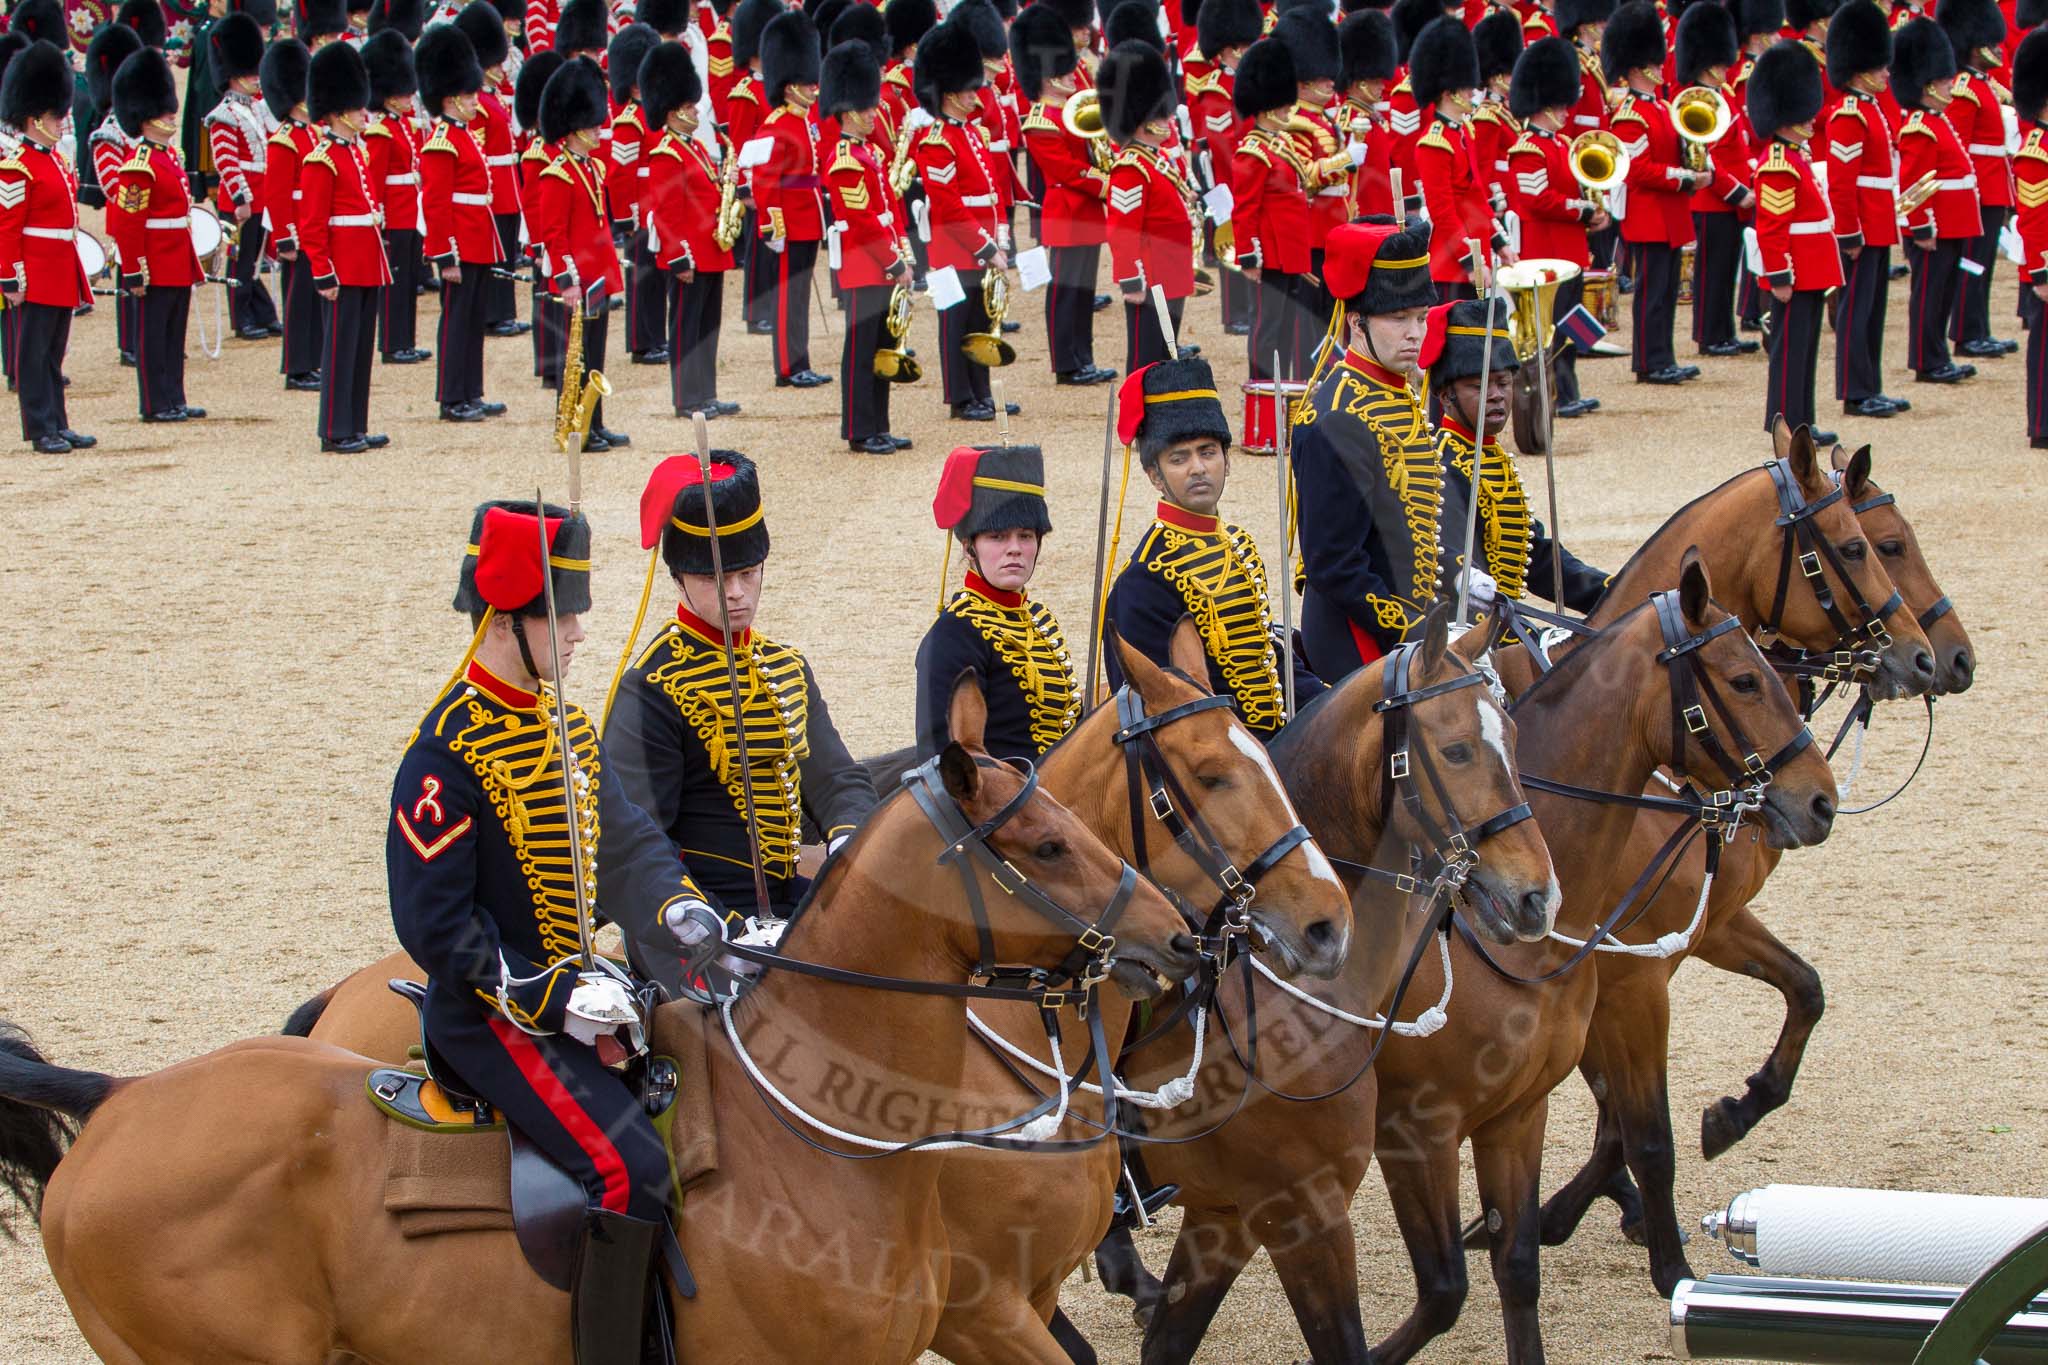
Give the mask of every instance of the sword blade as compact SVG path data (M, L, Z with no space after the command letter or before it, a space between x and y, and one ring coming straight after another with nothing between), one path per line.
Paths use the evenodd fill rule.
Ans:
M542 490L537 487L535 501L553 696L553 721L561 756L562 785L576 907L579 949L585 971L595 970L593 911L586 882L586 859L580 808L575 787L574 760L564 698L557 609L552 579L551 548L547 531Z

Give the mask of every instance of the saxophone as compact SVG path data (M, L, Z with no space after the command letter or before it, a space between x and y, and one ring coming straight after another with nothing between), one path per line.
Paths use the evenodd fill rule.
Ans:
M611 392L611 387L600 371L585 374L583 333L585 317L584 306L579 302L570 312L554 437L558 450L564 454L580 452L593 422L596 405Z
M889 175L890 188L899 199L906 194L916 174L916 164L910 153L910 143L915 132L910 115L907 111L898 131L893 149Z
M738 159L735 150L728 141L720 179L720 194L713 236L715 243L721 251L731 251L742 235L744 211L737 198Z

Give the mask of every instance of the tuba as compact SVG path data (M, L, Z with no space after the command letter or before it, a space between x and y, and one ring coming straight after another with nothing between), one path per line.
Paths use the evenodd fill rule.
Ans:
M1672 111L1676 130L1684 145L1685 164L1695 172L1707 169L1708 149L1721 140L1732 128L1733 116L1727 101L1720 92L1709 87L1696 85L1681 91L1672 101Z
M1585 190L1596 210L1605 211L1607 193L1621 185L1626 178L1631 159L1615 134L1604 130L1596 129L1579 134L1569 145L1569 162L1574 176Z
M1515 353L1521 364L1513 382L1510 400L1511 417L1517 449L1526 454L1544 453L1550 449L1555 392L1553 387L1547 404L1532 361L1554 337L1556 296L1561 286L1582 274L1579 265L1560 259L1530 259L1499 268L1495 279L1510 300Z
M554 435L560 453L580 452L593 422L596 405L611 392L611 387L601 372L584 370L583 330L585 318L584 305L579 302L570 312Z
M960 347L971 363L987 368L1007 367L1017 359L1014 347L1000 334L1007 308L1008 294L1007 278L1004 272L990 268L983 273L983 305L988 318L988 331L967 334Z
M720 179L720 192L712 239L721 251L731 251L739 240L743 230L744 208L738 201L737 190L738 161L736 150L728 142Z
M912 305L912 294L907 271L903 281L897 284L891 293L883 324L890 343L876 350L872 363L873 374L892 383L916 383L922 378L921 365L905 352L904 343L909 328ZM906 247L903 259L909 264L909 253Z

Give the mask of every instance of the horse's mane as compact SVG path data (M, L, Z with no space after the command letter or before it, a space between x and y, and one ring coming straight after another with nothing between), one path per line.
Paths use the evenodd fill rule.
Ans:
M1596 613L1625 587L1629 576L1655 545L1701 504L1717 496L1734 484L1745 478L1762 472L1767 466L1759 465L1744 469L1676 509L1638 548L1611 577L1607 589L1591 611Z

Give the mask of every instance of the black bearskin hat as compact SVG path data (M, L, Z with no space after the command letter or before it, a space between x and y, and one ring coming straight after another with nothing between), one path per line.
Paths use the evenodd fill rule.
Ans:
M850 111L871 110L880 103L881 69L872 49L866 43L848 42L837 46L824 55L820 75L820 111L823 116L838 116Z
M563 65L565 58L552 48L530 56L523 64L515 81L513 104L514 121L523 132L537 129L541 95L549 78ZM478 89L481 84L480 69L477 73Z
M526 47L524 32L525 5L523 0L491 0L505 22L514 26L517 32L508 35L508 44L524 52Z
M247 14L229 14L214 25L208 35L211 51L214 76L224 89L233 79L259 74L266 39L257 22Z
M948 21L961 26L974 38L980 58L985 62L1001 61L1008 56L1007 31L1000 14L989 0L960 0L949 12Z
M782 104L787 86L819 84L821 62L817 29L811 18L800 11L788 11L774 19L763 32L760 49L762 83L768 104L772 107Z
M472 0L455 17L452 24L469 39L478 65L486 72L502 66L507 61L510 49L502 17L490 0Z
M348 15L367 14L375 0L345 0L345 10ZM357 27L351 19L351 30Z
M1935 19L1948 35L1960 63L1975 64L1972 60L1980 50L1998 51L2004 43L2007 35L2005 20L1995 0L1940 0Z
M1785 0L1729 0L1729 7L1736 20L1739 40L1745 46L1753 37L1775 35L1786 26Z
M1581 27L1591 24L1604 24L1612 19L1616 11L1616 0L1556 0L1553 16L1559 36L1571 39Z
M408 43L417 42L422 33L425 20L425 8L423 0L375 0L370 10L368 30L371 35L389 30L399 32Z
M964 545L982 533L1022 528L1042 536L1052 530L1046 498L1042 448L1035 446L1010 445L987 447L961 446L948 453L933 502L934 521L941 529L951 531Z
M59 0L21 0L7 16L8 32L20 34L28 42L44 41L63 49L68 48L70 39ZM160 5L154 0L128 0L121 8L115 22L140 30L146 46L162 47L166 39L166 25ZM153 23L153 29L141 29L143 22ZM131 19L130 9L138 10Z
M113 74L126 59L144 46L139 35L123 25L103 25L89 43L86 54L86 73L89 98L97 121L104 118L111 107L111 85Z
M1034 4L1045 4L1064 21L1070 32L1076 30L1094 30L1097 26L1096 8L1093 0L1034 0Z
M703 83L688 49L679 42L667 41L656 45L642 60L637 77L641 105L649 130L660 130L676 109L698 105L703 95ZM522 89L525 73L524 68L521 73Z
M1276 21L1269 36L1287 47L1293 60L1297 86L1321 80L1337 81L1341 75L1341 55L1335 25L1321 13L1296 10L1284 14Z
M1364 10L1347 16L1339 28L1339 45L1342 71L1340 79L1343 87L1347 88L1362 81L1385 81L1392 78L1400 63L1390 18L1382 11Z
M1519 369L1510 328L1510 312L1505 299L1485 301L1462 299L1432 311L1417 365L1426 372L1432 388L1440 391L1458 379L1480 376L1483 366L1497 375ZM1492 354L1487 356L1489 340Z
M652 27L636 21L623 27L612 39L608 50L606 67L610 94L614 105L623 106L631 101L641 65L648 52L661 42L661 37Z
M1642 67L1661 68L1667 54L1662 18L1652 0L1630 0L1615 11L1603 34L1599 55L1603 75L1609 84L1619 83L1629 71Z
M556 28L554 48L567 56L580 53L600 53L606 51L609 28L609 15L605 0L571 0L563 6Z
M1574 47L1565 39L1545 36L1525 49L1518 61L1511 80L1508 101L1510 113L1516 118L1526 120L1543 110L1576 105L1582 89L1581 69Z
M381 109L390 99L415 93L418 87L413 48L398 29L385 29L369 37L362 46L361 55L369 80L371 105Z
M484 82L483 71L470 40L459 26L451 24L437 24L425 31L415 50L415 62L421 103L429 117L443 117L443 103L452 97L480 92Z
M1342 0L1340 7L1345 14L1364 12L1388 12L1391 8L1391 0Z
M0 77L0 120L16 128L22 127L31 119L47 115L63 115L71 110L75 86L66 52L52 44L36 41L8 63L4 75Z
M351 28L343 0L295 0L295 35L311 47L315 39L344 34Z
M1824 89L1820 69L1805 46L1790 40L1779 40L1759 56L1747 84L1746 111L1758 140L1768 140L1780 130L1814 119L1824 103Z
M1840 0L1786 0L1786 12L1788 25L1795 30L1803 33L1811 25L1830 18L1838 6Z
M1398 230L1388 215L1372 215L1332 230L1325 249L1325 282L1332 295L1350 310L1367 315L1380 315L1436 305L1436 293L1429 271L1430 223L1417 220Z
M1443 17L1443 6L1436 0L1397 0L1389 11L1402 64L1407 64L1409 54L1422 30L1437 19Z
M1131 141L1140 126L1152 120L1171 117L1179 96L1163 56L1156 50L1134 41L1112 49L1097 66L1096 83L1104 126L1110 140L1120 146Z
M230 13L243 13L254 19L267 37L275 27L278 15L276 0L229 0L228 9Z
M893 54L885 20L879 8L872 4L860 3L852 6L835 21L827 37L828 49L850 42L862 43L873 54L878 65L887 64Z
M1126 42L1138 42L1164 53L1165 40L1159 29L1160 12L1153 0L1121 0L1106 15L1102 31L1105 50Z
M1213 62L1229 47L1247 47L1260 40L1264 32L1263 15L1257 0L1205 0L1197 17L1198 49L1205 58Z
M1024 9L1011 27L1009 35L1013 67L1019 88L1027 99L1037 101L1043 98L1046 81L1075 71L1080 57L1072 41L1072 31L1065 19L1041 0Z
M1298 11L1305 11L1334 20L1330 0L1277 0L1274 9L1276 18Z
M919 105L929 114L937 116L944 96L978 89L983 84L984 74L978 43L965 27L950 20L931 29L918 45L913 68L913 88Z
M1511 9L1493 9L1471 29L1481 85L1487 85L1497 77L1510 76L1523 48L1523 37L1520 17Z
M2027 32L2017 47L2012 64L2012 98L2015 111L2022 122L2038 121L2044 116L2044 106L2048 106L2048 29L2037 28Z
M811 18L819 39L820 57L833 45L829 40L831 29L853 4L853 0L825 0L814 8L806 5L804 10Z
M2044 23L2048 23L2048 0L2018 0L2016 7L2016 28L2023 34Z
M1923 18L1909 21L1894 33L1890 74L1891 90L1903 110L1924 108L1924 91L1929 84L1956 75L1958 69L1953 46L1947 34L1935 21Z
M1475 89L1478 84L1477 56L1471 34L1460 21L1446 18L1433 21L1418 38L1410 56L1410 86L1417 109L1427 112L1445 93Z
M1740 45L1734 16L1724 5L1700 0L1688 7L1680 17L1675 34L1675 73L1677 86L1682 89L1700 83L1701 74L1714 67L1732 68L1740 57Z
M113 110L119 126L132 138L140 136L142 126L151 120L178 112L179 102L174 78L167 59L156 49L146 47L127 58L116 72L111 86Z
M489 500L475 508L452 608L475 616L490 608L510 617L544 615L548 592L540 572L540 537L533 500ZM541 515L553 526L548 554L556 613L562 616L581 614L591 609L590 578L591 528L586 518L554 504L541 504Z
M1117 424L1119 438L1138 449L1142 466L1149 471L1155 467L1161 455L1174 445L1204 436L1214 436L1227 450L1232 440L1231 428L1222 406L1211 367L1206 361L1196 359L1155 362L1130 375L1120 387Z
M745 69L759 56L762 33L771 21L785 11L781 0L740 0L730 23L732 58L736 72Z
M145 47L164 49L168 40L168 27L164 11L158 0L125 0L116 13L115 22L135 30L142 39ZM32 36L44 38L62 46L65 40L55 31L45 34L38 23L37 30ZM17 23L22 11L17 11Z
M371 84L361 55L353 45L344 42L329 44L313 55L310 66L307 99L308 121L317 124L333 114L369 108Z
M1891 54L1891 32L1888 16L1871 0L1850 0L1832 18L1825 41L1827 79L1839 90L1847 90L1853 77L1864 73L1889 69Z
M644 489L640 506L643 549L660 543L663 561L672 574L710 575L714 569L704 504L701 467L695 455L671 456L657 465ZM757 468L746 456L731 450L709 451L713 511L717 525L721 567L729 573L763 564L771 548Z
M538 115L538 127L543 141L555 143L580 130L602 128L608 121L609 106L603 73L596 63L586 56L566 60L543 88Z
M903 53L920 42L939 23L935 0L889 0L883 11L892 56Z
M1293 106L1298 98L1297 80L1292 56L1285 44L1262 38L1247 50L1237 69L1233 91L1233 106L1240 117L1249 118Z
M638 0L634 14L635 21L649 26L664 38L674 38L682 32L689 22L690 0Z
M259 84L266 105L273 116L282 122L288 120L294 107L305 102L310 66L310 52L297 38L284 38L272 42L264 53L259 69Z

